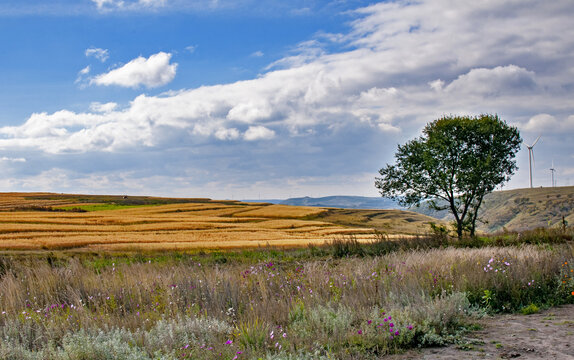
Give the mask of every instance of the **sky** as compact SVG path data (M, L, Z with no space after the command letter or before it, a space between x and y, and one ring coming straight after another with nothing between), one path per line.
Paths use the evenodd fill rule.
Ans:
M373 182L380 168L393 162L397 146L420 135L426 124L445 115L497 114L507 123L518 128L526 145L541 136L534 149L533 186L550 186L552 166L558 186L574 185L574 4L569 0L494 0L472 1L440 0L396 1L330 0L25 0L0 0L0 192L27 191L191 197L207 197L215 199L272 199L305 196L354 195L379 196ZM504 189L529 187L528 151L524 145L516 157L519 169Z

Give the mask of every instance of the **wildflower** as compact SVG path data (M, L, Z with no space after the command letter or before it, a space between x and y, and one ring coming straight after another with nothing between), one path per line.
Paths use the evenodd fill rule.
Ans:
M224 343L227 345L229 345L233 344L233 340L228 340Z
M409 330L412 330L413 328L412 324L411 326L410 324L408 327Z
M284 332L282 335L283 338L286 338L287 336L286 332L285 334Z
M372 320L367 320L368 325L370 325L372 322Z
M356 332L360 335L362 335L363 331L362 333L362 330L359 330Z
M274 331L271 331L270 335L270 339L274 339Z
M389 325L391 328L395 326L393 325L395 324L391 323Z

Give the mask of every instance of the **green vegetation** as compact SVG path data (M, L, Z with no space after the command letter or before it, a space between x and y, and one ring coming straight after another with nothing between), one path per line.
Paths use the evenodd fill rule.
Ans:
M339 237L324 245L296 249L264 248L250 250L177 252L95 253L41 252L24 254L8 253L0 257L0 358L10 359L373 359L410 348L455 343L463 347L471 345L462 336L476 327L476 320L488 313L511 312L533 313L542 308L574 302L574 228L561 230L535 231L527 236L507 233L502 237L483 237L459 241L438 231L431 235L392 239L381 232L373 242L362 242L351 236ZM530 244L520 242L528 237Z
M375 186L380 190L381 195L398 200L401 205L410 206L426 201L433 210L448 210L453 216L456 226L456 232L460 240L463 236L463 231L468 230L472 237L475 233L478 212L485 195L493 191L497 186L507 182L516 169L515 155L522 141L517 129L508 125L496 115L482 115L475 117L445 116L428 124L424 129L422 136L399 147L395 155L396 165L387 165L379 171L381 178L376 178ZM445 202L440 204L437 200Z

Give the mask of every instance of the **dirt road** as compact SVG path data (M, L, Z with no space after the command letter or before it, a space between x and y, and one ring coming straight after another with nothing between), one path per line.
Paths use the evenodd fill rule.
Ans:
M466 359L538 359L574 360L574 305L561 306L530 315L502 315L482 320L482 330L471 333L466 336L467 343L463 345L453 345L442 348L431 348L409 351L409 353L388 357L392 360L423 359L453 360Z

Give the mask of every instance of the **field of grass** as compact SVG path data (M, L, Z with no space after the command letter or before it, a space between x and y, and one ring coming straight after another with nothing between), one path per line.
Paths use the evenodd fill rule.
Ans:
M203 253L144 253L125 255L50 252L0 256L0 359L364 359L372 359L411 348L457 343L465 347L464 332L476 329L476 320L493 313L519 311L528 313L545 307L574 302L574 232L569 231L567 240L542 245L420 248L426 242L433 244L433 238L421 238L411 245L422 249L404 249L374 256L369 254L374 249L386 249L385 238L379 238L380 244L360 244L348 236L330 245L288 250L264 249ZM340 249L353 249L364 256L345 256Z
M413 234L428 232L428 224L431 219L414 213L400 213L394 210L381 210L375 211L355 210L344 213L340 211L320 208L223 201L214 201L207 199L170 199L143 197L65 195L51 194L0 194L0 250L18 250L22 251L39 250L111 251L174 250L213 249L266 246L305 246L309 244L321 244L337 235L352 234L363 240L373 239L373 228L390 233Z
M392 236L393 231L413 234L427 226L428 218L409 212L360 210L355 211L193 199L170 199L79 196L44 194L8 194L0 198L0 292L0 359L40 359L44 360L131 359L373 359L412 348L450 344L467 345L464 334L477 328L479 318L503 312L531 313L547 307L574 302L574 231L572 227L458 240L439 232L424 235Z

